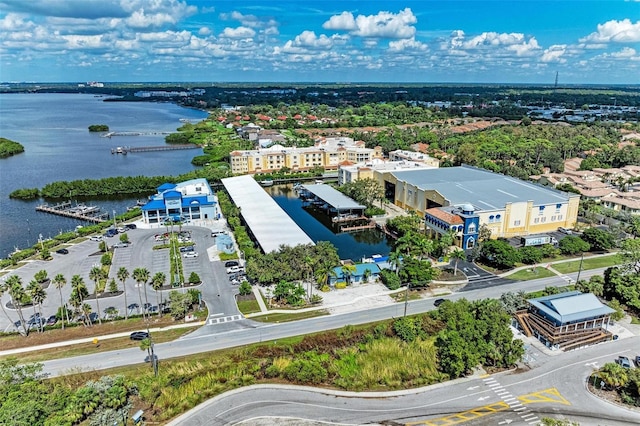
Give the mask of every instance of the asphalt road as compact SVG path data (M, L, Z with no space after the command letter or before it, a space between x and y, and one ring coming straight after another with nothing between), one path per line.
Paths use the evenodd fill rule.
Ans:
M155 345L155 352L160 360L260 342L270 341L277 345L277 339L338 328L348 324L360 324L403 316L404 303L397 303L392 305L340 314L318 317L299 321L276 324L264 324L243 320L230 322L227 326L236 328L229 330L218 328L224 324L203 327L198 331L175 341ZM53 375L60 375L75 369L90 370L97 370L139 363L141 356L138 348L102 353L98 360L94 355L82 356L48 361L44 362L44 371ZM527 292L543 288L550 285L559 285L565 283L559 276L514 283L453 294L444 298L452 300L463 299L499 298L503 292L523 290ZM407 314L415 314L434 309L433 299L424 299L409 302ZM588 278L591 274L602 273L602 270L583 271L581 276Z
M610 342L556 356L544 355L538 366L526 371L501 373L490 376L478 376L435 385L420 389L382 394L368 393L363 394L331 391L304 387L262 385L249 387L226 393L207 402L170 423L170 425L186 425L193 426L243 423L248 425L255 424L252 420L272 416L328 422L359 424L374 423L397 424L421 424L442 425L460 423L478 425L533 424L544 417L561 415L584 424L628 425L640 423L640 411L632 411L612 405L595 397L586 391L585 380L593 369L614 359L613 354L630 354L640 346L640 336L619 341ZM273 424L279 424L275 418Z

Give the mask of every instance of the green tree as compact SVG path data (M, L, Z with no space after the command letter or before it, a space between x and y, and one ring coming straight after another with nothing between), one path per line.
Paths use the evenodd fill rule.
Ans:
M277 301L281 303L285 303L291 306L301 306L304 302L304 296L306 295L306 291L304 289L299 283L282 281L276 285L273 292L273 298Z
M640 274L640 238L636 238L632 239L627 239L622 241L621 245L621 249L619 254L621 258L622 268L626 273L631 273Z
M618 389L624 387L628 383L629 377L628 373L628 369L621 366L616 363L607 363L597 371L597 375L605 384L608 388Z
M518 249L518 253L520 258L520 261L525 264L529 264L530 265L538 263L542 260L542 254L541 250L536 247L522 247Z
M118 270L116 275L118 279L122 284L124 296L125 308L125 319L128 319L128 312L129 308L128 307L127 296L126 285L125 283L130 274L128 270L124 267L120 267Z
M466 255L464 251L460 249L456 249L449 253L449 258L453 260L454 264L454 276L457 275L458 262L465 259Z
M40 320L38 322L38 328L39 332L43 331L44 323L43 325L44 318L42 314L41 304L43 303L47 295L43 288L42 290L41 284L34 279L29 282L26 289L26 293L30 299L32 304L34 313L34 318L36 313L36 305L38 308L38 312L40 316Z
M166 275L162 272L157 272L152 278L150 283L152 287L156 292L157 301L157 305L160 306L160 292L161 288L165 285L167 280ZM159 309L161 317L162 315L162 309Z
M66 315L66 319L67 323L69 322L68 311L65 307L64 309L65 305L62 293L62 289L67 283L66 279L61 272L54 277L53 281L54 287L59 290L60 303L60 307L62 315L61 318L62 329L64 330L65 326L65 313Z
M190 305L191 299L189 295L185 293L181 293L175 290L170 292L169 299L169 305L171 314L175 320L184 319L188 310Z
M106 280L106 275L100 266L95 266L91 268L89 273L89 277L94 283L94 293L97 310L99 324L102 324L101 319L101 312L99 303L99 299L98 295L103 293L105 289L106 285L105 278Z
M149 271L145 268L135 268L132 275L133 279L137 282L138 292L141 306L144 306L142 299L142 295L140 289L144 287L145 301L148 307L148 301L146 288L146 284L149 279L149 275L150 275ZM143 318L146 318L146 309L143 309Z
M246 281L244 281L240 284L239 289L239 294L244 296L248 295L252 293L252 286Z
M347 285L351 285L351 279L352 275L356 273L357 269L355 265L351 264L343 264L340 269L341 269L342 277L345 281Z
M125 243L129 243L129 238L127 233L121 233L119 237L120 242Z
M580 253L587 252L591 248L590 244L585 241L581 238L577 236L572 235L568 235L560 240L558 246L562 254L573 255Z
M92 322L87 307L88 306L84 301L89 294L85 283L82 277L76 274L77 275L73 275L71 281L72 291L70 299L70 303L78 310L82 312L83 322L86 326L91 326Z
M23 287L21 278L16 275L11 275L6 281L7 291L11 299L11 303L16 310L17 310L21 325L23 329L25 337L30 332L25 321L22 309L23 305L28 302L28 297Z
M489 264L501 269L512 268L519 259L518 251L507 242L499 240L490 240L483 243L481 251L481 257Z
M583 231L582 239L590 244L592 250L597 251L602 251L612 249L615 245L615 240L614 236L610 233L606 231L602 230L598 228L588 228Z

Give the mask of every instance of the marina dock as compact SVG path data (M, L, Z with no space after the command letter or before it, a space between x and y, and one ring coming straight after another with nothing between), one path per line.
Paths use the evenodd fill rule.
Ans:
M121 154L125 155L128 153L159 151L177 150L194 149L202 148L198 145L192 144L181 144L172 145L168 145L158 146L132 147L121 147L111 148L111 154Z
M83 204L76 204L74 207L69 200L52 206L47 204L43 204L36 207L36 211L48 213L81 220L96 223L101 223L106 221L109 217L108 213L101 213L99 207L95 206L87 206Z

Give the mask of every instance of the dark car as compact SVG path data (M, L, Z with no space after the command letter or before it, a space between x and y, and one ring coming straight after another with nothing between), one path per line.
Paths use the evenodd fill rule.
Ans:
M640 368L640 355L637 355L635 358L635 363L638 368Z
M145 339L150 338L150 336L148 332L142 331L137 331L130 334L130 339L133 340L140 341Z
M69 253L69 250L65 248L61 248L61 249L56 250L56 253L65 255Z
M434 301L434 306L437 307L439 306L447 300L445 299L439 298Z
M134 230L132 229L137 229L137 226L134 224L125 224L124 227L125 229Z
M180 247L179 251L183 253L190 252L194 251L194 246L192 245L190 246L186 246Z
M228 261L224 263L225 268L227 268L235 266L239 266L239 262L237 261Z
M53 315L49 317L46 322L46 325L51 326L55 325L56 324L58 320L56 316L57 315Z
M156 363L158 360L158 359L157 355L153 354L154 355L147 355L144 360L145 363L147 363L151 362L152 358Z

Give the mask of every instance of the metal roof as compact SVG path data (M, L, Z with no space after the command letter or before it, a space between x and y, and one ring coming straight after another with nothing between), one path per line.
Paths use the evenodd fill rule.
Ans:
M446 167L431 169L408 170L391 172L397 179L408 183L424 190L435 190L448 200L451 205L459 205L470 202L476 209L485 211L503 209L507 203L525 202L532 200L535 206L566 202L570 198L567 194L551 188L534 184L515 178L468 166Z
M329 185L321 184L311 184L307 185L302 185L302 187L338 210L359 209L365 209L366 207L357 203L352 199L343 194Z
M250 175L222 179L222 182L236 206L240 208L242 216L259 244L265 253L277 251L281 245L294 246L302 244L315 244L311 239Z
M582 293L579 291L573 291L527 300L531 305L535 307L549 318L554 320L558 325L587 320L609 314L614 312L613 309L601 303L593 293Z

